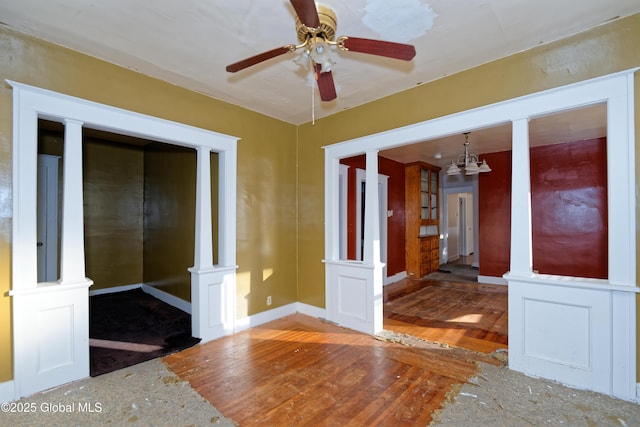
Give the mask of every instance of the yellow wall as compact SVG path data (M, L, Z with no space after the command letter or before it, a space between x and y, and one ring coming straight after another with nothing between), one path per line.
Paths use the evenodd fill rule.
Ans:
M300 265L299 300L311 304L324 306L324 268L320 261L324 253L323 230L323 163L316 160L323 155L322 146L426 120L603 75L640 66L640 49L636 46L640 36L640 14L611 23L563 40L486 64L338 114L299 127L298 147L300 176L299 205L299 226L302 231L299 236L299 261ZM636 103L640 106L639 98L636 94Z
M266 294L273 297L272 308L296 301L296 241L295 237L296 175L296 127L291 125L134 72L17 32L0 24L0 77L78 97L223 133L241 138L238 144L237 261L238 267L238 317L249 315L266 310ZM0 86L0 382L11 380L13 370L11 340L11 299L6 295L11 287L11 263L12 180L12 90L4 81Z
M237 287L237 317L244 317L267 309L265 296L272 295L275 308L296 300L324 308L323 179L322 146L558 86L639 66L640 14L596 28L585 33L487 64L426 84L396 95L297 128L291 125L180 88L10 30L0 26L0 75L5 78L79 97L240 137L238 148L237 227L237 260L239 265ZM0 94L0 382L12 379L10 300L5 294L10 288L11 187L11 89L2 84ZM640 106L640 97L636 91L636 103Z
M298 141L300 175L299 180L299 225L301 232L299 236L299 301L324 307L324 268L320 261L324 257L323 220L323 163L316 161L322 154L322 146L395 128L548 89L640 66L640 50L637 45L640 38L640 13L560 41L546 45L483 65L341 113L300 127ZM636 152L638 156L640 135L640 98L639 77L636 73ZM640 379L640 358L638 358L638 370ZM640 332L640 320L636 321Z
M85 139L83 146L83 186L86 275L94 281L92 290L143 283L143 266L142 262L143 238L144 155L143 147Z
M165 144L152 144L145 148L144 171L145 178L144 187L144 273L144 283L176 296L186 301L191 301L190 283L191 277L188 268L193 266L194 256L194 244L196 188L196 150L169 146Z

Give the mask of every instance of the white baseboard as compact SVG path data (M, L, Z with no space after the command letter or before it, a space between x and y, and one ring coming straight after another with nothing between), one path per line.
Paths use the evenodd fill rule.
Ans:
M153 296L158 299L183 311L191 315L191 303L168 293L143 283L138 284L126 285L96 290L88 292L90 296L107 294L127 291L141 288L144 292Z
M326 311L325 309L299 302L296 303L297 308L296 312L313 317L322 319L326 319Z
M272 321L297 312L297 303L292 303L287 305L266 311L250 316L235 320L235 332L237 332Z
M397 282L407 277L407 275L406 271L402 271L392 276L385 277L384 280L383 286L389 285L389 284Z
M191 315L191 303L184 300L173 295L158 289L154 287L143 284L142 286L142 290L147 293L162 301L179 309Z
M477 279L478 283L486 284L501 285L508 285L508 282L502 277L490 276L478 275Z
M1 383L0 384L0 403L9 402L16 400L15 393L15 384L13 380Z
M640 403L640 383L636 383L636 402L639 403Z
M94 290L89 290L89 296L100 295L127 291L136 289L141 288L144 284L138 283L139 284L126 285Z

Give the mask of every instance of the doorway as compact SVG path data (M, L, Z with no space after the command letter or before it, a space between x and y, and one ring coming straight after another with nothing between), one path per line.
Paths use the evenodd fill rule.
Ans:
M13 186L14 210L12 253L12 312L14 364L14 398L18 398L89 375L88 344L88 291L93 282L85 273L85 256L82 177L82 128L90 128L197 149L195 233L196 239L193 267L188 268L191 279L191 302L194 334L206 341L231 333L234 329L235 311L235 274L236 138L76 98L9 81L13 91L14 138L12 155L14 172ZM37 265L37 144L38 122L34 117L64 124L65 143L61 185L62 195L60 226L59 279L53 282L38 282L37 269L27 267ZM218 194L220 214L218 218L218 265L213 265L210 161L211 151L220 155Z
M635 69L488 105L369 136L341 142L325 147L325 188L334 188L339 159L357 153L366 152L367 173L377 173L374 163L380 150L414 142L419 138L429 140L467 131L470 126L480 128L511 122L513 168L519 171L511 177L509 272L504 275L509 287L509 318L510 350L509 365L512 369L631 400L636 400L636 289L635 195L634 191L635 147L633 112ZM604 102L607 109L607 155L608 217L608 278L599 281L583 277L569 278L538 274L532 268L531 201L529 150L530 119ZM335 195L325 191L325 255L327 308L328 320L369 333L382 331L380 319L381 273L376 267L376 259L372 260L370 268L357 268L339 260L334 252L337 229L331 214L337 207ZM375 233L367 229L365 247L369 250L375 243ZM347 299L365 302L358 305L343 303ZM604 343L596 349L588 343ZM542 331L554 332L552 339ZM554 322L564 326L560 329L553 327ZM573 322L565 322L568 315Z
M442 228L444 232L442 250L441 254L444 265L452 263L457 263L479 268L478 222L477 189L477 184L467 186L442 188L443 206Z

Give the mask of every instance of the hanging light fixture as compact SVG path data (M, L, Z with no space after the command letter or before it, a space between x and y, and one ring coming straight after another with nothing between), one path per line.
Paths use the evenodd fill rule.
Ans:
M464 153L459 156L456 162L452 161L449 165L447 171L447 175L457 175L462 173L462 169L466 175L476 175L482 172L491 172L491 169L484 159L479 166L479 159L478 155L469 152L468 146L469 146L468 136L470 132L465 132Z

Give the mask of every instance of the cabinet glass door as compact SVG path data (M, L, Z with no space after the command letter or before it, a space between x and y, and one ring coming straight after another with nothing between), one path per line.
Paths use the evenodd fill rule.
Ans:
M438 173L431 171L430 178L430 202L431 214L430 219L437 219L438 215Z
M426 220L431 219L430 212L430 207L429 176L429 171L421 168L421 219Z

